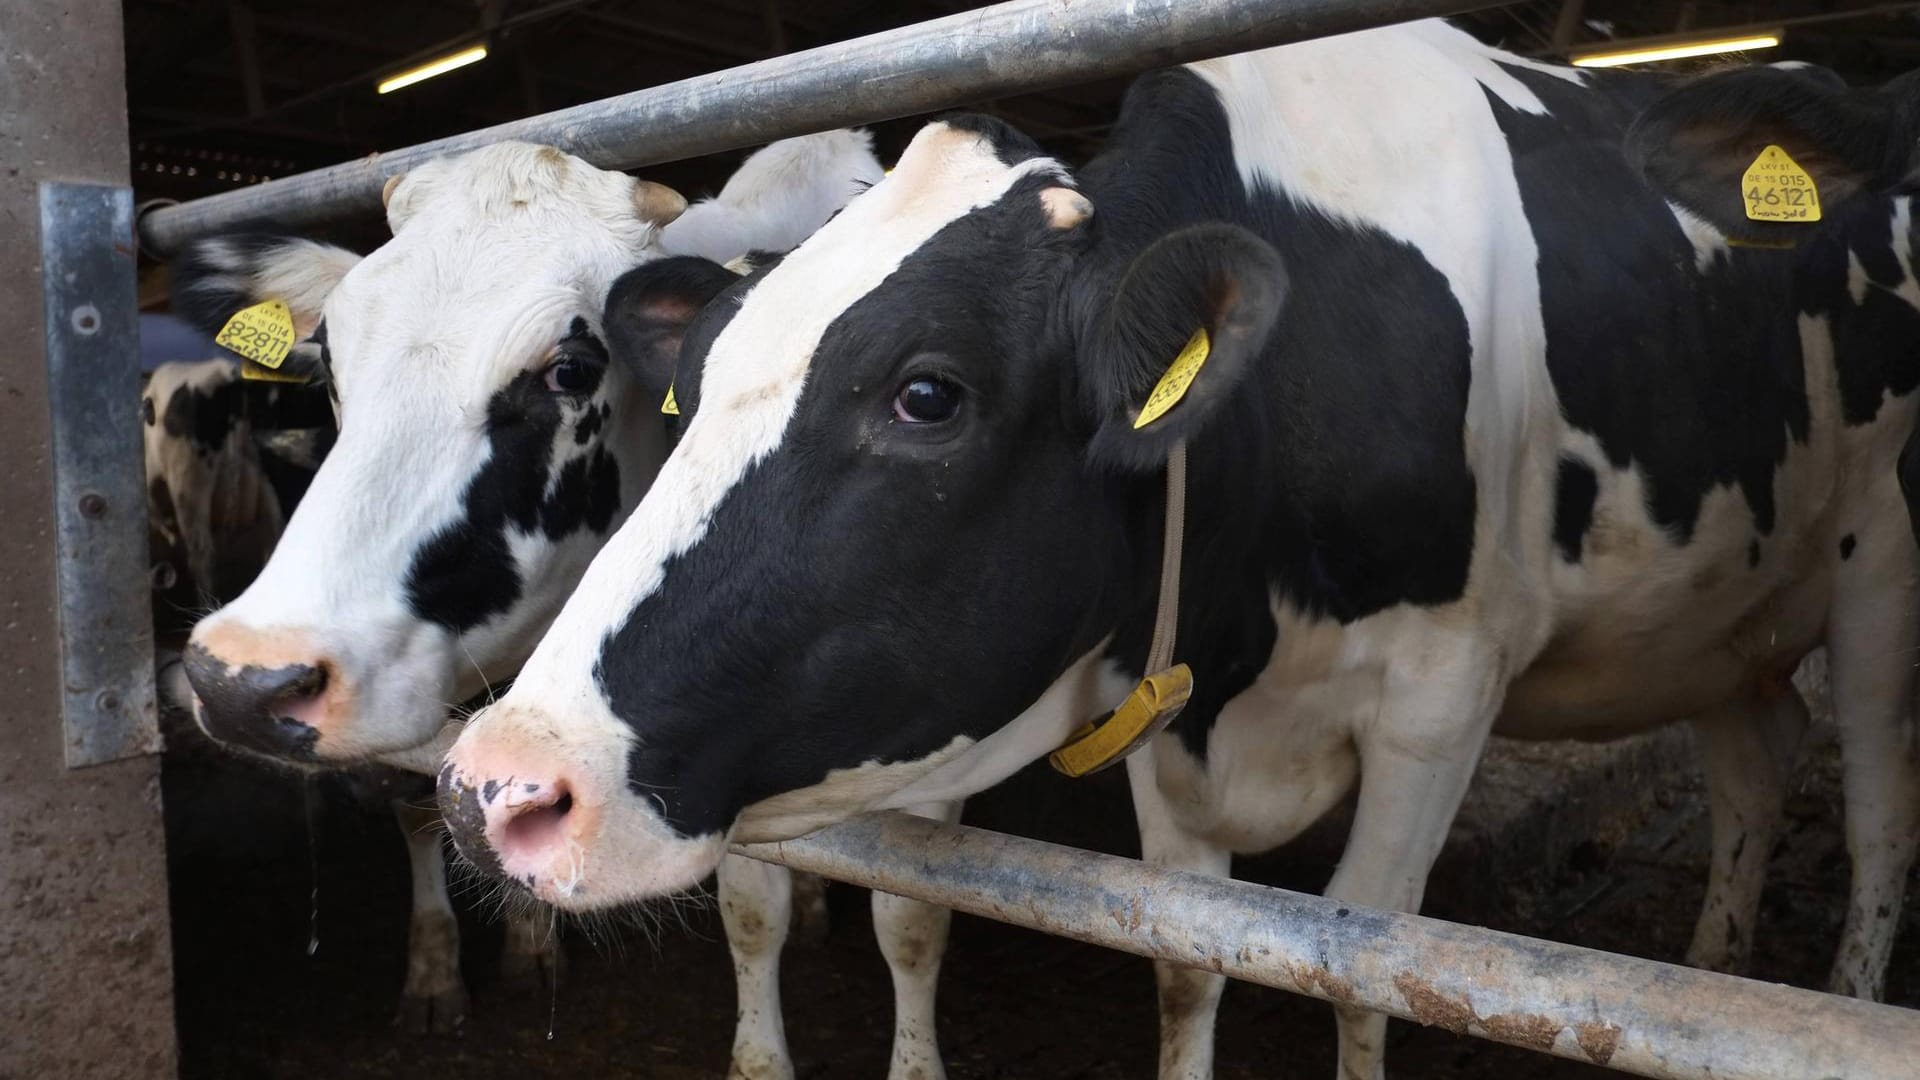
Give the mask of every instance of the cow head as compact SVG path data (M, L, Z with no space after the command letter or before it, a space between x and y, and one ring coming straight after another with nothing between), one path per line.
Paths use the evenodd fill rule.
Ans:
M1882 226L1872 240L1912 248L1917 226L1909 206L1862 205L1887 194L1911 197L1920 174L1920 72L1911 72L1874 89L1853 89L1827 70L1796 65L1729 70L1700 78L1666 95L1641 115L1628 135L1627 154L1651 183L1734 238L1792 246L1801 238L1807 225L1749 221L1739 196L1743 172L1768 145L1778 145L1805 169L1819 189L1825 219L1856 214L1904 223L1908 235L1899 237ZM1875 259L1878 274L1864 273L1862 252L1844 236L1829 248L1829 270L1891 287L1881 293L1909 297L1902 284L1912 273L1909 257ZM1915 539L1920 541L1920 430L1911 434L1897 461L1897 472ZM1898 326L1873 325L1870 335L1904 341L1912 317L1902 299Z
M1725 70L1685 83L1653 104L1638 119L1627 137L1627 156L1650 182L1688 210L1731 236L1757 242L1791 242L1801 224L1749 220L1743 201L1743 175L1769 145L1781 147L1805 170L1816 184L1823 208L1834 208L1861 191L1879 193L1911 180L1920 168L1920 71L1900 77L1877 89L1851 89L1826 69L1793 64Z
M264 571L244 594L196 626L186 654L202 723L218 738L271 755L310 762L358 760L426 744L444 725L446 706L511 673L599 545L642 491L661 455L657 401L641 400L630 377L610 368L599 319L607 288L623 270L658 254L658 232L686 207L672 190L595 168L550 147L506 143L423 166L387 185L385 206L394 238L364 258L308 240L266 235L220 237L196 243L176 264L176 304L204 325L215 328L239 308L273 297L289 304L301 343L285 365L326 381L341 419L340 435Z
M462 850L476 862L563 906L588 907L669 892L698 882L732 840L785 838L868 809L978 791L1050 749L1115 697L1099 676L1102 644L1151 591L1158 558L1161 469L1174 444L1206 433L1268 337L1285 291L1278 255L1238 228L1207 224L1150 238L1123 221L1107 225L1062 166L995 121L962 117L923 128L892 173L781 262L737 282L639 274L616 292L616 304L708 302L682 337L651 333L623 354L677 357L675 385L685 430L647 499L596 561L508 695L468 725L441 775L441 802ZM1213 347L1199 379L1165 418L1135 430L1143 401L1197 329Z
M235 595L262 568L283 526L283 508L269 480L256 439L255 417L237 367L224 359L163 363L151 374L141 395L149 518L158 549L179 552L184 573L183 591L198 602Z

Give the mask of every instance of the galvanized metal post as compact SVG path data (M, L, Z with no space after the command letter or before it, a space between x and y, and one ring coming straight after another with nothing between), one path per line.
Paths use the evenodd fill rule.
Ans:
M511 139L555 145L601 167L624 169L743 147L804 133L907 116L977 101L1398 22L1495 6L1498 0L1011 0L1005 3L488 128L151 212L140 222L143 243L164 254L191 238L263 219L293 227L379 210L383 181L428 159Z
M1920 1061L1920 1013L1409 915L1358 908L1330 899L1155 867L1136 861L891 813L865 817L785 843L740 846L741 854L1028 928L1635 1074L1677 1080L1911 1080Z
M140 478L133 252L120 0L0 1L0 200L0 266L0 340L7 349L0 373L0 598L0 648L7 689L0 702L0 910L0 1075L26 1077L168 1077L175 1073L173 982L158 758L138 757L77 770L67 765L150 746L144 495ZM62 710L76 703L111 717L115 726L102 743L63 729ZM59 600L75 583L98 590L62 622ZM43 240L55 233L60 252L44 262Z
M159 752L147 542L147 511L142 468L137 310L131 189L122 186L48 182L40 188L40 215L48 388L52 425L56 575L61 603L62 712L66 763L71 768Z

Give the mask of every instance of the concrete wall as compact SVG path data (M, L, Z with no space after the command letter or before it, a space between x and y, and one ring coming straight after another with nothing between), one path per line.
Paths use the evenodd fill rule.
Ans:
M0 0L0 269L0 520L0 806L0 1077L51 1080L68 1077L168 1077L175 1073L171 954L157 757L76 771L65 769L58 704L60 672L50 513L49 438L42 328L37 184L44 179L127 184L127 134L120 4L114 0Z

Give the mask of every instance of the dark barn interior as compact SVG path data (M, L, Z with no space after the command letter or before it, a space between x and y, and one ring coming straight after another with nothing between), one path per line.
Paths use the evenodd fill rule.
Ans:
M325 6L267 1L131 0L125 5L129 104L138 196L189 199L269 178L979 7L963 3L879 3L842 0L724 0L695 6L609 0L380 3L353 1ZM1786 26L1790 33L1765 59L1799 60L1830 66L1855 83L1872 84L1905 72L1920 58L1920 5L1900 3L1721 3L1696 0L1532 0L1462 16L1478 36L1523 54L1552 57L1601 44L1707 29ZM1097 149L1124 79L977 104L1015 123L1055 152L1077 160ZM483 36L495 50L486 62L388 97L372 92L377 78ZM691 164L655 169L662 180L698 190L720 174ZM883 127L890 145L912 126L905 121Z
M350 0L324 6L266 0L129 0L125 6L129 112L136 198L184 200L527 116L968 10L979 4L853 2L849 0L724 0L698 5L582 0L431 0L401 5ZM1605 44L1722 28L1787 27L1782 44L1759 59L1804 61L1828 66L1864 86L1904 73L1920 61L1920 4L1849 2L1722 3L1698 0L1530 0L1464 15L1461 21L1484 39L1528 56L1556 57ZM1099 148L1125 79L969 105L1006 118L1066 160L1083 160ZM479 39L493 50L487 61L387 96L373 92L378 78ZM648 176L695 193L716 189L734 159L672 163L648 170ZM908 118L877 126L883 160L903 146L918 120Z
M164 771L181 1073L192 1080L263 1077L722 1077L735 1010L729 960L711 903L638 913L598 926L556 921L569 964L553 985L510 987L495 969L500 929L484 889L458 889L472 1012L455 1035L411 1035L393 1024L406 956L408 863L391 815L338 780L275 773L216 749L175 716ZM126 0L125 32L135 200L188 200L390 149L961 11L967 3L848 0L711 0L695 5L606 0L341 0L323 6L282 0ZM1502 748L1495 757L1530 777L1586 778L1561 789L1484 791L1440 861L1425 910L1439 917L1677 963L1692 930L1708 843L1702 784L1684 763L1640 784L1633 757L1590 758L1585 750ZM1157 1034L1153 980L1144 961L963 916L956 920L941 986L941 1042L954 1079L1152 1076ZM1920 4L1840 0L1528 0L1463 17L1475 34L1524 54L1555 58L1604 44L1721 28L1785 27L1783 44L1758 59L1812 61L1866 86L1920 66ZM860 889L832 886L827 935L789 946L783 975L789 1036L803 1078L880 1076L886 1071L892 996ZM1843 912L1847 871L1829 732L1798 780L1788 832L1776 851L1755 953L1757 977L1819 987ZM1040 767L969 805L968 823L1127 855L1138 851L1121 771L1076 784ZM1333 1024L1322 1003L1232 984L1220 1015L1220 1077L1321 1077L1334 1072ZM1390 1069L1399 1075L1490 1079L1607 1076L1602 1070L1396 1021ZM1097 151L1126 82L1117 80L974 104L1019 126L1069 162ZM1321 889L1339 857L1344 821L1339 814L1281 852L1235 866L1242 877L1310 891ZM486 61L390 95L374 93L376 79L475 40L489 44ZM1920 1006L1920 928L1911 902L1889 980L1888 1001ZM693 197L717 190L740 153L643 170ZM876 124L881 160L895 156L923 117ZM165 267L145 263L140 284L144 310L166 309ZM334 238L363 250L382 241L381 223L360 221L332 228Z

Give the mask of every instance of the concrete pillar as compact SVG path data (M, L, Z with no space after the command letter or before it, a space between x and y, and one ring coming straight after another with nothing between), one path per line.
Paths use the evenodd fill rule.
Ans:
M176 1072L171 949L158 757L144 757L73 771L64 766L59 639L51 521L52 499L37 186L43 179L127 185L129 173L121 10L117 0L0 0L0 225L0 464L0 1000L0 1078L169 1077Z

